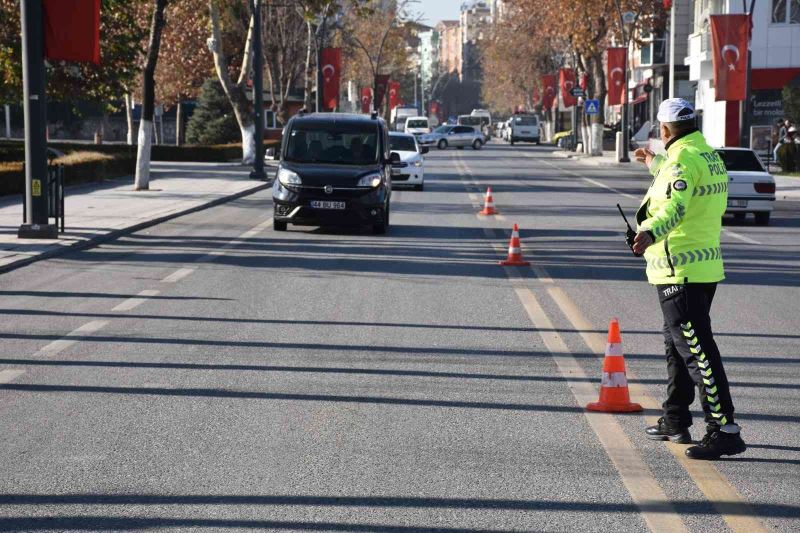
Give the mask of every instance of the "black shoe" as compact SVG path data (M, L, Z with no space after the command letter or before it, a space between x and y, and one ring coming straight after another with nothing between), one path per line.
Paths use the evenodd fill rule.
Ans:
M689 458L703 460L713 460L718 459L723 455L734 455L742 453L746 450L746 445L739 433L728 433L724 432L718 430L709 431L699 444L688 448L685 453Z
M688 428L677 428L667 425L663 417L660 417L656 425L646 428L646 437L652 440L664 441L668 440L675 443L682 444L690 444L692 441Z

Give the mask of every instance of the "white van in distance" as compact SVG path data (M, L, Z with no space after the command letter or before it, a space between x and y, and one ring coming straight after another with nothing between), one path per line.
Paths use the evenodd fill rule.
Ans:
M430 133L431 131L428 118L420 116L415 116L413 117L407 117L405 125L405 132L417 136Z

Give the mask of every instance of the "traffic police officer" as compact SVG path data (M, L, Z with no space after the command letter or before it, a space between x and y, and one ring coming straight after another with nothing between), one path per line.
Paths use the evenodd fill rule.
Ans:
M688 428L693 423L689 409L695 398L695 385L699 391L708 431L700 443L687 449L685 454L694 459L717 459L721 456L743 453L746 447L734 418L734 409L722 360L712 333L709 313L718 282L725 278L720 247L721 219L727 207L728 177L724 163L698 130L693 106L682 99L666 99L659 107L660 135L666 146L666 157L639 148L634 154L637 160L646 164L654 178L637 214L638 229L633 246L634 253L644 253L648 281L656 286L663 315L668 377L667 397L663 404L663 415L656 425L646 428L648 438L688 444L692 442Z

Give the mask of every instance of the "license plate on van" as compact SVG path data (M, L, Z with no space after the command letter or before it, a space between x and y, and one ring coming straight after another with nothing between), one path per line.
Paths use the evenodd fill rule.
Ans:
M747 200L737 200L733 199L735 200L728 200L727 203L727 207L732 208L730 207L739 208L743 208L747 207Z
M311 201L310 206L315 209L340 210L346 210L346 202L330 201Z

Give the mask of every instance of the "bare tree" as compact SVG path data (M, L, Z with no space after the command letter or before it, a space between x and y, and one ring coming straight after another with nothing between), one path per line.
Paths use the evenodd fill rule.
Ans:
M292 88L296 85L304 69L303 55L307 61L309 52L304 44L304 35L308 30L304 19L299 16L296 10L283 2L276 4L268 0L264 14L264 26L270 29L270 33L264 36L263 48L271 98L275 109L284 124L288 118L287 101Z
M228 58L224 53L220 14L216 0L208 0L211 29L211 36L206 43L213 56L215 69L224 91L232 106L241 131L242 143L242 164L253 164L255 157L255 126L253 120L253 107L246 95L246 85L253 58L253 32L254 20L251 13L238 79L235 83L228 69Z
M164 12L168 0L155 0L155 8L153 12L150 29L150 35L146 60L144 68L142 85L143 91L143 108L138 137L137 161L134 186L135 190L147 190L149 186L149 179L153 126L155 91L155 73L159 52L162 31L165 23Z

